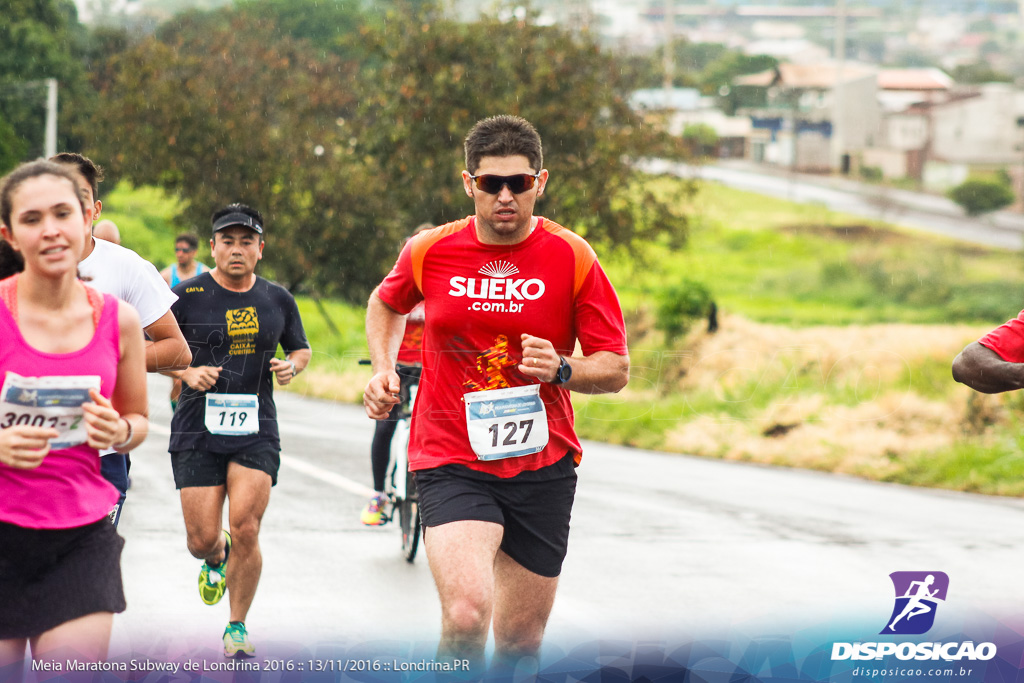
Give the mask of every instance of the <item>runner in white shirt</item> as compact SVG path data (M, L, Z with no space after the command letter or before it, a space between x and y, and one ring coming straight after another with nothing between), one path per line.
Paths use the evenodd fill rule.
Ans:
M148 372L186 369L191 361L191 352L169 308L178 298L169 290L155 267L131 250L109 242L92 238L86 243L82 259L79 263L79 273L88 284L101 292L111 294L132 305L138 312L142 326L148 338L146 349L146 364ZM60 153L49 160L73 167L81 176L88 193L87 204L94 206L94 220L99 219L103 203L97 198L98 184L103 178L102 169L88 158L76 153ZM101 462L103 476L121 491L120 500L111 512L111 521L117 526L128 486L129 455L105 451Z

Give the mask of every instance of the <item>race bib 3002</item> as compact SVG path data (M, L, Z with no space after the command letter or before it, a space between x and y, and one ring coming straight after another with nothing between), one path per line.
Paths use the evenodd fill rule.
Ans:
M24 377L8 371L0 391L0 429L21 425L54 428L59 432L59 436L50 440L50 447L55 450L77 446L87 441L82 404L93 401L89 395L89 389L100 390L101 378L95 375L81 376L62 376Z
M547 445L549 435L545 407L539 396L540 385L534 384L525 386L468 393L464 394L467 425L470 443L479 460L487 461L527 455L539 452Z

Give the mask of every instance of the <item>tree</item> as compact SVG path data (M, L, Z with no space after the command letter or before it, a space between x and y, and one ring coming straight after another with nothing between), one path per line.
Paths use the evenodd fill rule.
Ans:
M967 84L981 84L993 82L1009 82L1013 80L1011 76L996 70L991 65L986 62L981 61L970 64L962 64L954 67L950 74L953 79L958 83Z
M62 149L75 149L81 141L71 134L72 125L88 108L90 91L80 59L86 42L86 31L78 21L76 8L72 0L6 0L3 5L3 19L0 23L0 119L4 119L18 141L13 148L20 151L19 160L43 155L46 94L43 78L57 78L59 89L58 146Z
M0 115L0 175L4 174L17 165L25 156L27 145L24 140L19 137L14 129Z
M393 221L385 193L367 190L380 185L382 177L373 159L358 155L346 116L353 108L353 96L347 84L354 80L353 67L278 34L274 26L245 14L227 13L215 15L186 15L154 36L114 58L110 68L113 77L102 89L103 104L93 122L95 156L106 160L114 172L140 184L156 184L183 197L183 223L207 227L212 210L237 200L258 207L267 218L265 272L293 289L302 282L318 292L361 299L378 279L384 263L394 258L404 226Z
M671 216L665 206L674 202L633 184L633 160L649 156L677 154L667 135L640 120L626 103L634 85L615 56L601 50L593 39L525 21L487 18L471 25L449 21L428 6L390 13L383 27L366 30L357 38L372 51L368 67L361 71L358 86L359 150L379 162L388 180L388 194L410 227L424 220L438 223L459 218L472 211L461 185L462 140L474 122L497 113L519 114L532 122L540 131L546 150L545 164L551 172L551 182L538 211L592 238L620 245L666 233L685 238L686 220Z
M950 198L963 208L969 216L975 216L997 210L1013 203L1015 197L1012 190L1002 183L989 180L977 179L968 180L949 191Z
M320 292L361 300L393 262L402 238L424 220L437 224L465 216L473 208L461 189L462 139L476 120L498 113L517 113L533 121L543 135L552 179L540 211L595 240L619 244L657 237L679 246L688 231L679 196L658 195L636 180L633 162L641 157L679 155L667 135L640 120L626 103L633 84L619 62L590 39L528 22L488 19L472 25L448 21L430 1L402 4L346 33L323 32L276 0L255 0L236 10L187 15L110 60L93 126L93 149L115 172L137 183L157 184L183 197L183 220L192 226L207 225L211 209L231 201L247 201L267 213L269 247L264 263L273 276L292 286L302 281ZM327 0L320 12L342 11ZM290 28L283 34L278 16Z

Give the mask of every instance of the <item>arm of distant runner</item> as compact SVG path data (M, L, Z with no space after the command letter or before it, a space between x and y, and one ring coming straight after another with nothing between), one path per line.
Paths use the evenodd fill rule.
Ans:
M382 419L388 415L392 407L400 401L398 394L400 387L400 380L395 368L397 356L404 330L406 316L399 313L383 302L378 296L376 290L371 295L367 306L366 325L367 340L374 374L364 391L364 406L368 416L374 419Z
M1024 385L1024 364L1005 361L996 352L977 342L972 342L953 361L952 370L953 378L977 391L990 394L1021 389Z
M145 331L152 341L146 345L145 355L147 372L159 372L171 370L182 370L188 367L192 359L191 352L172 313L169 309L166 313L148 326Z

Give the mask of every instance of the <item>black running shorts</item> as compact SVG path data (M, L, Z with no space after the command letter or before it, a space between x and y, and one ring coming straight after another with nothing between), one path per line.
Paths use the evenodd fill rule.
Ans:
M558 577L567 551L570 520L577 479L573 457L570 453L556 463L536 471L524 472L510 478L502 478L455 464L415 472L421 518L425 529L457 521L471 520L493 522L504 526L504 535L500 548L512 559L531 572L546 577Z
M69 621L95 613L119 613L126 609L119 558L125 543L105 516L96 522L84 526L67 529L31 529L0 522L0 640L35 637Z
M280 462L280 450L277 445L267 442L262 442L238 452L228 453L195 450L175 451L170 452L176 489L226 485L228 463L233 462L248 468L266 472L272 478L272 485L276 485Z

